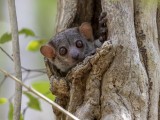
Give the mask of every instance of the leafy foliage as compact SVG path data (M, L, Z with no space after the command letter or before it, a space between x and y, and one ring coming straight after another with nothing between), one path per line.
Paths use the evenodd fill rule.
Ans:
M34 40L30 42L29 43L27 47L27 50L30 51L34 52L35 51L39 50L40 46L46 42L46 40L42 40L44 39L40 40Z
M24 34L26 37L31 36L35 36L35 34L32 30L25 28L24 28L20 30L19 33L20 34Z
M5 98L0 98L0 105L3 104L5 104L7 101L7 99Z
M23 92L23 94L27 96L29 100L28 104L27 102L29 108L36 110L41 111L40 103L38 99L39 98L34 97L34 96L27 92Z
M4 33L0 38L0 44L4 44L5 43L11 41L12 37L11 33ZM35 36L35 33L31 30L27 28L24 28L19 31L19 35L25 35L26 37L30 36L34 37L32 36Z
M50 86L49 82L45 81L40 81L32 83L32 87L38 91L39 92L43 94L48 98L52 100L55 100L55 96L53 96L51 92L50 92L48 88L50 87Z
M43 39L39 39L41 40L33 40L30 42L29 43L27 46L27 50L30 51L34 52L39 50L40 46L45 43L46 43L47 40ZM31 36L29 37L35 37L35 33L31 30L27 28L22 28L24 29L19 30L18 34L19 32L19 35L25 35L27 37ZM0 38L0 44L3 44L8 42L12 40L12 37L11 33L4 33Z
M12 37L11 38L11 33L4 33L0 38L0 44L1 44L11 41Z

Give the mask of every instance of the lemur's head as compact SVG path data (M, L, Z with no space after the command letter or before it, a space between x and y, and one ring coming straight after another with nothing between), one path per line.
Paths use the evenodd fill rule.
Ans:
M50 62L58 69L62 72L67 72L74 66L79 62L81 62L86 56L90 50L89 44L92 44L93 38L93 34L91 25L89 23L85 22L86 23L82 23L80 27L70 28L59 33L45 45L43 45L40 49L40 53L41 51L42 55L49 59Z

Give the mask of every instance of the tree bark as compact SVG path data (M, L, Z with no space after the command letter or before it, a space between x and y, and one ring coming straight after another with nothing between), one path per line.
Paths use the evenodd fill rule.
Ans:
M58 14L57 32L70 27L77 26L86 21L91 22L94 29L95 37L96 37L98 21L97 19L101 11L107 12L107 23L108 34L107 41L97 51L95 55L87 57L84 61L72 69L63 80L60 76L54 78L54 80L50 77L57 76L51 66L47 62L47 67L51 84L51 90L54 94L56 90L54 89L55 83L54 81L63 81L63 85L67 89L59 90L56 94L60 101L59 104L63 103L63 107L75 115L82 120L154 120L158 120L159 85L160 73L160 63L159 44L158 33L160 28L159 23L160 19L159 14L159 5L157 0L133 0L101 0L101 5L99 0L72 0L69 2L62 0L60 0ZM57 114L57 119L69 120L69 118L61 115L62 114Z
M158 110L159 92L159 82L160 78L159 74L160 72L160 68L159 59L160 61L159 52L158 38L157 29L156 15L157 13L157 1L155 0L148 0L146 4L142 3L145 1L137 1L136 0L135 5L137 5L135 9L135 16L136 32L138 44L141 56L142 56L142 59L148 79L148 103L148 114L147 116L149 120L153 120L153 119L157 120L158 118Z

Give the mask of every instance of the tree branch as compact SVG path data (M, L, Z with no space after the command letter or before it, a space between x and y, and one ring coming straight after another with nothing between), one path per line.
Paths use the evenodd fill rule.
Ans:
M10 22L12 35L12 42L13 56L15 65L15 69L16 77L21 80L22 80L21 62L20 57L19 43L18 30L17 20L16 11L15 4L15 0L8 0L8 6L10 18ZM19 120L20 118L21 106L22 90L22 86L20 84L16 83L15 90L14 108L14 114L13 116L14 120Z

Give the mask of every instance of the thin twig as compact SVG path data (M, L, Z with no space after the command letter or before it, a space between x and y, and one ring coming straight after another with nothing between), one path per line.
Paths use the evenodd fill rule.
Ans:
M25 118L25 114L29 107L27 107L29 106L25 107L22 113L23 114L23 118Z
M6 74L0 83L0 88L2 86L6 79L6 77L7 79Z
M26 76L23 78L23 82L28 79L28 77L30 74L30 72L27 72Z
M34 89L30 87L29 87L26 85L24 83L14 76L10 74L6 71L0 68L0 70L2 73L16 81L18 83L25 87L26 89L35 95L39 97L45 101L50 104L57 109L63 113L69 116L73 119L75 120L79 120L79 119L63 108L56 103L50 100L49 98L45 97L45 96Z
M46 73L46 70L44 69L30 69L23 67L21 68L26 71L23 72L27 71L25 72L37 72Z
M37 72L46 73L46 70L44 68L40 69L29 69L22 66L21 67L24 71L25 73L25 71L28 72ZM7 53L2 47L0 47L1 51L5 53L3 54L5 54L9 57L11 61L14 61L12 57L11 58L11 54L10 56L9 53Z
M13 61L13 59L1 46L0 49Z
M41 74L32 75L31 77L31 75L27 77L24 78L23 81L24 82L29 79L31 79L45 75L47 74L43 73L39 73Z

